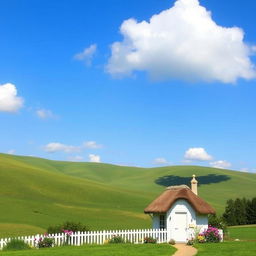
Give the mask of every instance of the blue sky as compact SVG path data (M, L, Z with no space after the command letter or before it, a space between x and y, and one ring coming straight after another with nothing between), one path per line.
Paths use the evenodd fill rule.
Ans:
M256 2L251 0L229 2L227 1L202 0L199 5L196 0L173 0L121 1L114 0L104 1L96 0L92 2L79 0L69 1L1 0L0 5L1 11L0 32L1 36L0 45L0 152L24 155L30 155L59 160L84 161L97 161L124 165L151 166L190 164L224 167L236 170L255 172L256 168L256 119L255 54L256 50L255 19Z

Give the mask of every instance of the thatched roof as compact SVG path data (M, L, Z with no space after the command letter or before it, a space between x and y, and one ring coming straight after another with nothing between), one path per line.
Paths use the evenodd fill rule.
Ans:
M202 214L214 214L215 210L207 203L201 198L192 192L190 188L185 185L180 185L182 186L175 186L169 187L158 197L144 209L144 213L166 213L171 207L178 199L182 199L187 200L197 213Z

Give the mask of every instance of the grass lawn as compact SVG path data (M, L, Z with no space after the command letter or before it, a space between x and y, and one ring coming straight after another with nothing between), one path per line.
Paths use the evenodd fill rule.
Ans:
M195 246L198 250L198 252L196 256L243 256L251 256L256 255L256 243L254 242L243 242L239 241L241 242L232 242L214 243L202 244L198 244Z
M111 245L89 245L77 247L69 246L52 248L48 249L42 249L38 250L36 249L20 251L4 252L0 252L0 256L44 256L48 255L53 256L81 256L85 255L96 256L157 256L155 255L164 256L169 256L173 254L176 250L175 248L169 245L165 244L142 244L138 245L130 244L113 244Z
M237 226L229 227L228 229L230 238L232 239L249 240L256 240L256 225L245 225L243 226Z

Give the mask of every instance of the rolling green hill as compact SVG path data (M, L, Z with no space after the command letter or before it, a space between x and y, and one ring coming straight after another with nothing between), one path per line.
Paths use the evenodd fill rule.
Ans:
M128 167L97 163L84 163L53 161L39 158L0 154L0 236L24 234L42 233L50 224L57 224L67 220L79 221L88 225L90 229L113 229L136 228L149 228L151 224L151 218L142 212L146 205L163 191L165 187L169 185L188 184L193 173L197 175L200 184L199 195L211 204L220 214L224 209L226 200L230 198L243 197L252 198L256 193L256 175L234 171L195 166L173 166L157 168L146 168Z

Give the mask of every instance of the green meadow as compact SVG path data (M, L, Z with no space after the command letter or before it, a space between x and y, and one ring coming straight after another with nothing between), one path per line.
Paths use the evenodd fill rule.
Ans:
M243 225L239 226L233 226L228 228L229 236L230 239L249 240L249 241L252 240L256 241L256 225Z
M176 249L166 244L161 244L157 245L153 244L141 244L137 245L131 244L114 244L112 245L89 245L76 247L72 246L68 246L45 249L36 250L36 249L20 251L0 252L0 256L43 256L47 255L56 256L80 256L82 255L101 256L151 256L159 255L164 256L171 256Z
M198 250L198 254L197 252L196 256L244 256L251 256L256 255L256 243L254 242L225 242L221 243L213 243L201 244L197 244L196 247Z
M150 228L151 224L150 216L144 214L143 209L169 185L189 184L192 174L196 174L200 183L199 190L199 195L212 205L220 215L223 211L228 198L244 197L251 198L256 195L256 175L234 171L195 166L173 166L157 168L145 168L129 167L98 163L84 163L53 161L39 158L0 154L0 237L42 233L50 225L58 224L67 220L74 221L79 221L87 225L91 230L108 229L125 229Z

